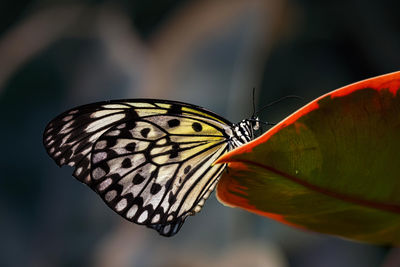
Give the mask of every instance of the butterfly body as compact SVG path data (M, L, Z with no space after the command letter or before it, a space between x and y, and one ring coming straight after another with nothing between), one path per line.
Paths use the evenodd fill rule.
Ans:
M75 167L74 175L77 179L86 184L99 194L109 207L128 220L138 224L146 225L156 230L162 235L171 236L178 232L187 216L199 212L215 186L226 165L212 165L214 161L227 152L254 139L254 131L258 126L258 119L244 120L237 124L231 123L227 120L207 110L197 106L175 101L144 99L133 99L131 100L116 100L85 105L62 113L48 124L44 133L44 144L48 153L60 166L66 164Z

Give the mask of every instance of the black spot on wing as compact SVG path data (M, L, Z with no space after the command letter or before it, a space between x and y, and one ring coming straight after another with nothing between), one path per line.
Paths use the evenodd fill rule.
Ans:
M172 148L170 152L169 158L172 158L170 159L178 157L179 153L179 144L177 143L173 143L172 146Z
M132 167L132 164L131 159L127 158L125 158L122 162L121 167L124 168L128 168Z
M150 193L153 195L157 194L161 189L162 188L160 184L154 183L153 183L150 190Z
M168 190L171 186L174 179L174 177L172 177L168 180L167 181L165 184L166 189Z
M176 197L171 191L169 194L168 201L170 205L173 205L176 201Z
M148 135L150 131L150 128L145 128L140 131L141 135L145 138L147 138Z
M167 122L169 127L171 128L176 127L180 125L180 121L177 119L172 119Z
M195 121L192 125L192 129L196 132L198 132L202 131L202 125L200 123L196 122Z
M131 130L135 128L136 128L136 121L132 120L128 121L126 123L125 129L127 130Z
M136 185L141 184L144 180L145 182L145 176L144 178L141 174L137 173L134 177L132 181L132 183Z
M116 145L116 143L117 139L113 136L108 136L104 135L103 137L102 135L102 139L106 141L107 147L112 147Z
M184 170L184 174L190 173L189 172L191 168L191 166L189 165L185 167Z
M136 147L136 143L134 142L130 142L132 143L127 144L125 147L126 150L132 152L134 151Z
M168 108L167 114L181 115L182 113L182 106L174 104L173 104L169 110Z

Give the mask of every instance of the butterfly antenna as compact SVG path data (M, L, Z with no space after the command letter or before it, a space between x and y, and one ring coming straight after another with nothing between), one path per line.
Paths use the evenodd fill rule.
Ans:
M291 99L293 98L303 100L305 99L301 97L296 95L287 95L289 96L285 96L270 103L264 106L260 109L259 110L254 112L253 115L253 116L256 115L267 108L281 102L282 101L287 99Z
M252 119L248 119L248 121L261 123L262 124L268 126L272 126L277 124L275 123L262 121L258 119L254 118L250 118Z
M255 113L256 115L255 102L255 87L253 87L252 101L253 103L253 112L252 117L254 117Z

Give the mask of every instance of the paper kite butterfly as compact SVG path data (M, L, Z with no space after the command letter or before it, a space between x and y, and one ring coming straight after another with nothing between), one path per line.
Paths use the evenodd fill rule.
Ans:
M69 165L75 167L73 175L98 193L108 206L129 221L147 226L156 230L162 235L171 236L177 233L188 216L198 213L213 190L226 166L222 164L213 165L213 162L225 153L254 139L254 133L259 127L259 120L255 116L235 124L209 111L194 105L174 101L143 99L103 101L102 102L81 106L62 113L47 125L43 138L45 149L58 165Z

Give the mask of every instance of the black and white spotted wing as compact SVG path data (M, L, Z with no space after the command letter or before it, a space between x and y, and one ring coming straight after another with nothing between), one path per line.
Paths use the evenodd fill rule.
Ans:
M186 217L200 211L205 201L213 190L225 165L211 165L216 159L229 150L252 139L251 123L244 121L236 126L219 116L199 107L179 102L162 100L137 99L103 102L82 106L63 113L48 124L44 134L44 144L48 153L60 166L66 164L75 167L74 176L89 186L100 195L109 207L130 221L156 229L161 235L170 236L178 232Z

